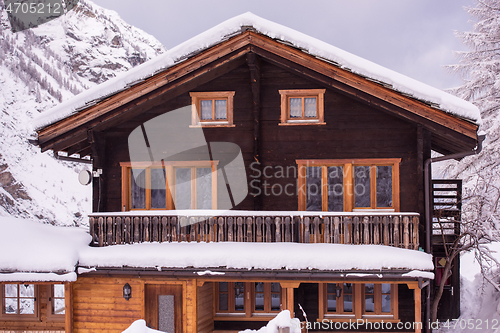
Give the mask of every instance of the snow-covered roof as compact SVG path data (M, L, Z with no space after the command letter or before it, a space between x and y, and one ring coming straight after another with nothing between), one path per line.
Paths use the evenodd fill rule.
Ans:
M76 279L75 268L78 261L80 248L87 247L92 237L84 229L72 227L58 227L33 221L9 217L0 217L0 281L72 281Z
M108 268L117 267L158 268L193 268L203 270L231 269L246 270L297 270L306 271L315 270L335 272L371 271L392 270L419 271L428 271L433 269L432 256L424 252L379 245L365 245L282 243L244 243L238 242L196 243L146 243L108 246L99 248L95 247L87 247L81 251L79 265L87 267L104 267Z
M74 227L59 227L41 224L37 222L13 218L0 218L0 281L74 281L76 277L75 269L79 266L78 274L98 269L120 268L187 269L197 270L200 275L211 275L218 274L217 270L282 270L308 272L312 270L327 272L342 272L355 276L357 272L365 274L391 270L398 271L408 277L433 278L433 274L428 272L433 270L432 255L423 252L379 245L310 244L294 243L240 243L230 242L208 243L146 243L97 247L89 247L90 235L83 229Z
M34 122L35 128L39 129L65 118L88 106L92 105L106 97L121 91L132 85L174 65L184 60L191 55L213 46L230 37L240 32L242 27L251 27L258 32L269 37L287 42L313 55L336 63L342 68L376 81L381 82L399 92L435 105L442 110L456 116L471 120L477 124L482 124L479 110L476 106L457 97L357 56L312 37L292 29L262 18L248 12L226 21L182 43L159 56L127 72L90 89L38 116Z

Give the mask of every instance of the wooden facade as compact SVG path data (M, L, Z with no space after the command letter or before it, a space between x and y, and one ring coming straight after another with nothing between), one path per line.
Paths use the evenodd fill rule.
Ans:
M425 102L402 94L386 85L355 74L335 64L263 35L249 28L134 85L38 131L40 149L92 157L94 172L93 212L89 220L92 245L97 247L150 242L288 242L394 246L416 251L425 237L423 168L433 149L445 153L474 149L477 142L477 124L440 110ZM77 281L68 285L66 321L66 332L121 332L137 319L145 319L149 327L174 329L175 333L203 333L261 327L280 310L288 310L303 321L298 304L303 304L310 322L361 320L397 323L422 322L422 278L388 270L376 279L376 272L361 277L354 272L317 271L287 276L285 270L251 272L229 270L220 275L198 276L188 269L121 268L98 267L96 271L79 274ZM151 187L144 186L144 207L133 209L131 169L135 163L147 163L152 153L145 150L141 160L131 160L128 144L129 135L148 121L182 108L201 108L203 98L211 108L206 118L185 127L186 134L202 128L206 141L231 143L240 148L249 193L232 209L247 212L207 217L169 212L175 205L176 196L167 189L162 192L164 207L153 213L144 211L153 208ZM323 171L317 182L322 189L314 208L325 213L307 215L310 192L301 194L309 176L299 176L308 167ZM217 208L223 204L223 193L229 186L219 176L212 180L210 208ZM357 201L355 167L369 173L367 202ZM342 172L336 180L343 191L335 198L325 192L331 181L325 174L331 168L341 168ZM164 170L166 183L172 182L173 169L184 161L151 161ZM197 165L189 164L191 175L196 175L196 167L217 170L216 161L199 160ZM378 186L388 189L391 198L381 203L377 201ZM389 181L380 185L375 175L381 167L388 173ZM122 296L125 284L131 286L132 296L128 301ZM218 100L227 107L218 115L214 104ZM419 325L397 331L421 332ZM341 212L329 213L333 204L338 204ZM151 183L151 170L145 172L145 181ZM191 209L196 202L191 193ZM374 331L367 325L362 331Z

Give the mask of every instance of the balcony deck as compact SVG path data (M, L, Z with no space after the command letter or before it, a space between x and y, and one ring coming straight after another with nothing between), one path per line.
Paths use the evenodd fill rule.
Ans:
M376 244L418 250L419 246L419 213L383 212L344 212L272 211L185 211L142 211L95 213L89 215L90 234L92 235L92 246L101 246L150 242L285 242L351 244Z

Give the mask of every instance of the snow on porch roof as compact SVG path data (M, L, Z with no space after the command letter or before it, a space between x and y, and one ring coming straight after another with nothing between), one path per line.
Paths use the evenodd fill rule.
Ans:
M314 270L336 272L370 271L375 272L383 270L402 270L410 272L409 277L422 277L429 278L429 271L433 270L432 255L423 252L379 245L312 244L294 243L242 243L230 242L208 243L184 243L146 243L108 246L104 247L87 247L80 252L79 266L88 267L116 268L127 267L177 269L191 268L200 269L277 270L296 270L307 271Z
M35 128L40 129L67 117L107 97L123 90L137 82L152 76L157 73L170 67L196 53L215 45L240 32L242 27L251 27L260 33L269 37L287 42L313 55L336 63L342 68L376 81L382 82L396 91L433 104L442 110L456 116L471 120L480 126L482 122L479 110L476 106L457 97L364 59L302 33L247 12L243 14L232 18L182 43L163 54L112 79L90 89L38 116L34 121Z
M90 235L84 229L73 227L59 227L42 224L38 222L10 217L0 217L0 281L72 281L76 279L75 269L81 248L87 247L91 239Z

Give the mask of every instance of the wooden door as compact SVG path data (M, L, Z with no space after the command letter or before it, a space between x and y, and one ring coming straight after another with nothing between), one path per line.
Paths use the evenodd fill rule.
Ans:
M145 285L146 300L146 322L148 327L158 330L171 333L182 333L182 286L178 285L152 284Z

